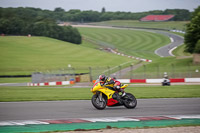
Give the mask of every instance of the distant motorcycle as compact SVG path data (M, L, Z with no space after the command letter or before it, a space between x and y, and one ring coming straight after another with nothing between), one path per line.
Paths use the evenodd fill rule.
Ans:
M162 86L170 86L171 84L169 79L165 78L162 83Z
M94 95L92 97L91 101L93 105L96 109L102 110L106 108L106 106L112 107L113 106L122 106L122 105L129 109L132 109L136 107L137 105L137 101L134 95L130 93L126 93L126 94L123 98L120 93L114 90L109 89L110 86L112 88L113 86L106 85L101 85L101 83L98 79L91 90L91 91ZM129 85L127 84L125 84L120 88L124 89Z

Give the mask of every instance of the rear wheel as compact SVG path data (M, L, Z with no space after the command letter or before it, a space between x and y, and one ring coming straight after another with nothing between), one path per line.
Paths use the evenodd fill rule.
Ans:
M100 96L96 94L94 95L93 96L91 100L92 103L94 107L100 110L106 109L105 108L107 104L107 101L105 97L104 96L100 97Z
M133 95L130 93L126 93L126 96L124 96L123 101L125 107L129 109L132 109L136 107L137 105L137 100L134 95Z

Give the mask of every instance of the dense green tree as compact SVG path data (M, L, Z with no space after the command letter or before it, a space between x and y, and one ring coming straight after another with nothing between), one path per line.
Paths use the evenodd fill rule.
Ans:
M101 21L112 20L113 14L114 13L108 12L105 13L100 16L100 19Z
M164 14L165 10L164 12L161 10L155 10L147 12L154 15L157 15Z
M96 11L84 11L80 13L80 17L79 15L81 21L84 22L95 22L99 21L100 14Z
M10 23L9 19L1 18L0 21L0 34L2 34L3 32L3 34L11 32L10 31Z
M19 35L23 34L22 33L22 31L24 27L26 24L24 21L18 18L14 18L10 19L10 25L9 26L10 30L10 34Z
M200 6L198 6L194 11L193 13L192 11L192 17L197 16L197 15L200 11Z
M183 9L167 9L162 13L165 14L175 15L176 16L172 19L175 21L185 21L190 19L191 13L190 14L189 10Z
M196 49L200 47L198 46L196 48L197 43L199 45L198 42L200 39L200 12L197 13L196 13L192 16L192 20L191 21L187 26L186 30L185 39L184 41L186 45L185 51L189 52L190 53L198 52L200 50ZM199 10L199 8L196 9Z
M200 41L199 39L195 47L194 52L195 53L200 53Z
M158 15L167 14L171 14L175 15L174 19L175 21L190 20L191 13L187 10L183 9L166 9L165 11L159 10L155 10L147 12L132 13L130 12L106 12L104 7L103 7L101 12L93 11L83 11L76 9L74 9L67 11L59 7L57 8L53 11L46 10L42 10L38 8L24 8L21 7L17 8L1 8L0 12L0 16L1 18L5 18L18 17L21 19L26 20L26 22L40 21L44 19L51 19L55 21L67 21L86 22L92 22L110 20L122 19L123 20L138 20L143 17L147 15L153 15L151 14Z
M26 35L30 34L36 36L45 36L54 38L78 44L81 44L81 38L80 34L76 28L70 27L62 27L57 25L56 20L62 20L62 16L66 13L65 12L64 10L60 8L56 8L55 11L41 10L42 9L32 8L25 8L19 7L21 8L0 8L0 33L8 34L13 35Z
M106 10L104 6L101 11L102 14L106 12Z
M65 12L65 10L59 7L58 7L54 9L54 12Z

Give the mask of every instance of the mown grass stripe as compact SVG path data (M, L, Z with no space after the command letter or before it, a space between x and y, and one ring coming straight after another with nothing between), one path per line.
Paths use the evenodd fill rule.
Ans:
M98 50L91 48L85 47L84 44L78 45L73 44L66 42L61 41L54 39L43 37L33 37L29 38L24 36L6 36L0 38L0 56L1 54L0 63L0 75L17 75L21 74L22 75L31 74L36 71L42 71L62 69L67 68L68 64L75 68L78 67L86 67L109 66L111 67L119 65L124 62L135 61L126 57L118 56L114 54ZM109 62L104 61L109 56ZM117 59L119 62L114 61Z
M97 40L103 41L109 43L113 45L119 50L129 54L129 55L138 56L144 58L157 58L159 57L153 54L155 54L154 51L158 48L169 43L169 38L163 35L161 35L154 33L142 31L129 30L125 29L113 29L93 28L78 28L80 32L84 35L86 35L90 38ZM92 32L94 34L91 36L89 36L88 32Z

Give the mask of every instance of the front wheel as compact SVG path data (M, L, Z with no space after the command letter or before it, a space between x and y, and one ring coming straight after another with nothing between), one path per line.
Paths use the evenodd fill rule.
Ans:
M136 107L137 105L137 100L134 95L133 95L130 93L126 93L126 96L124 96L123 101L125 107L129 109L132 109Z
M101 110L105 109L107 102L106 98L103 96L100 98L100 96L96 94L94 95L93 96L91 100L92 103L95 108Z

